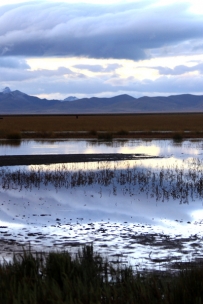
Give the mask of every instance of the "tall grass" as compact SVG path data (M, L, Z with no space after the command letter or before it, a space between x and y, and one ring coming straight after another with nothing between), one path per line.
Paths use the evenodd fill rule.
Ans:
M198 265L193 269L182 270L174 275L172 272L164 273L134 273L131 267L127 266L122 268L117 265L109 263L107 259L102 258L99 254L94 253L92 246L85 246L82 250L77 253L76 257L71 256L68 252L60 252L56 253L52 252L48 254L38 253L34 254L29 251L19 255L14 255L13 261L9 263L5 261L0 267L0 303L9 304L42 304L72 303L76 304L105 303L153 304L158 303L164 303L169 304L178 303L182 304L203 303L203 265Z

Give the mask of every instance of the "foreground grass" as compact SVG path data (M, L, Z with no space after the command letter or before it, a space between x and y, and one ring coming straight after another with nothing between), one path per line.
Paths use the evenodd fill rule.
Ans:
M94 253L92 246L86 246L73 259L68 252L57 253L41 254L32 255L31 252L25 252L21 255L15 255L12 263L5 263L0 266L0 303L42 304L71 303L80 303L84 304L89 303L147 303L203 303L203 266L198 266L191 270L183 270L176 274L157 274L153 273L139 274L134 274L130 267L122 268L110 263L99 255Z

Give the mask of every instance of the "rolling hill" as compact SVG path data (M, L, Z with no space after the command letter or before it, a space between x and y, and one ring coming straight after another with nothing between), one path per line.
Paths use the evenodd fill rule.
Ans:
M189 94L175 95L164 97L159 96L155 97L149 97L145 96L140 98L135 98L126 94L108 98L99 98L95 97L89 98L78 99L71 101L67 100L67 101L40 99L40 98L28 95L17 90L12 92L8 87L2 92L0 94L0 114L67 114L114 113L152 113L175 112L203 112L203 96L193 95Z

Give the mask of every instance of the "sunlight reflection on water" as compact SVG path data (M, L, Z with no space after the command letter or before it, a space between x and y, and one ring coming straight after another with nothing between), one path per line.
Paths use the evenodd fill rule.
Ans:
M28 140L22 141L17 145L8 145L6 140L0 140L0 155L19 155L42 154L61 154L94 153L143 153L155 156L155 155L159 155L170 156L175 153L176 157L180 157L182 152L189 156L199 155L202 151L202 147L203 145L202 140L188 140L178 143L177 143L172 140L146 140L132 139L130 140L116 140L107 142L94 140L46 140L42 141Z

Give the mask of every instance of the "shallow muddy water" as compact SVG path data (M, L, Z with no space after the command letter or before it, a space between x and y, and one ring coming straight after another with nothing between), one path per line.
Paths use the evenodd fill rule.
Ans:
M72 141L42 142L23 142L18 146L0 145L0 155L54 153L142 153L155 156L162 156L162 159L110 162L64 164L44 166L6 167L0 168L0 216L1 256L7 258L12 255L12 250L22 250L22 246L26 247L29 241L33 250L72 250L81 244L93 243L96 250L113 260L118 259L123 263L129 263L138 269L148 268L165 269L169 262L189 261L202 257L203 235L202 231L203 215L203 141L185 141L178 143L168 140L158 140L146 141L138 140L103 142L78 140Z

